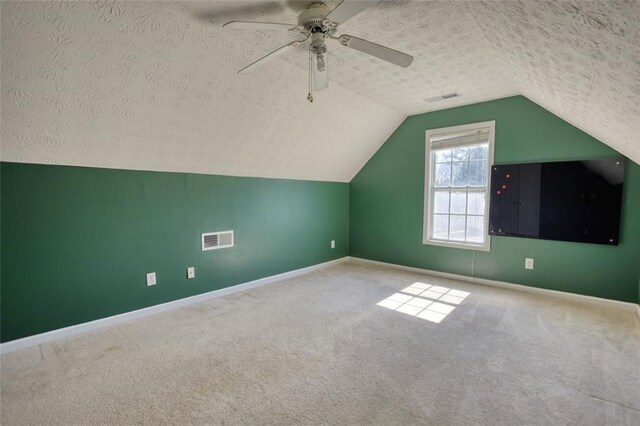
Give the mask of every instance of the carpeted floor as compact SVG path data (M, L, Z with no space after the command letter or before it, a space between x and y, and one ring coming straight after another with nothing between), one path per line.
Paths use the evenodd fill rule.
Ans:
M2 425L195 424L519 424L640 424L640 323L633 313L500 289L480 286L358 263L343 263L288 280L79 336L2 356L1 415Z

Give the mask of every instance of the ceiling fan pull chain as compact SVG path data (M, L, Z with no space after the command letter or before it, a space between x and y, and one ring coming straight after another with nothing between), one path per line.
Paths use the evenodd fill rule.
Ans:
M313 71L312 73L313 59L312 53L313 52L309 51L309 90L307 98L307 99L311 104L313 101L313 97L312 93L313 91Z

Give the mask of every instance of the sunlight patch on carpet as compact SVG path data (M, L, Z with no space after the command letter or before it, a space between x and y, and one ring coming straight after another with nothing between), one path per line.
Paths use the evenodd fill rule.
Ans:
M446 287L426 284L419 282L415 283L377 303L376 305L435 323L439 323L451 313L470 293Z

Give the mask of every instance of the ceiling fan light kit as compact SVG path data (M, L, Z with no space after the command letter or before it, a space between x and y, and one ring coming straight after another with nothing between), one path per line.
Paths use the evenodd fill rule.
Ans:
M368 7L378 2L376 1L344 0L331 10L323 3L319 2L313 3L300 14L297 26L293 24L249 21L231 21L223 25L224 28L246 30L259 30L296 31L302 35L303 39L295 40L271 52L241 69L238 73L250 71L284 53L297 45L304 44L308 45L309 57L309 92L307 99L313 103L313 91L319 91L328 87L328 50L326 44L326 40L336 40L339 45L351 48L405 68L413 62L413 56L360 38L346 34L335 36L338 26Z

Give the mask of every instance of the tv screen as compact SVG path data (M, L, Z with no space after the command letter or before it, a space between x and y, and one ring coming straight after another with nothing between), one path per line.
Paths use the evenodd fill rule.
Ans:
M623 157L591 160L497 165L492 166L491 185L489 235L511 236L612 245L618 245L625 162Z

